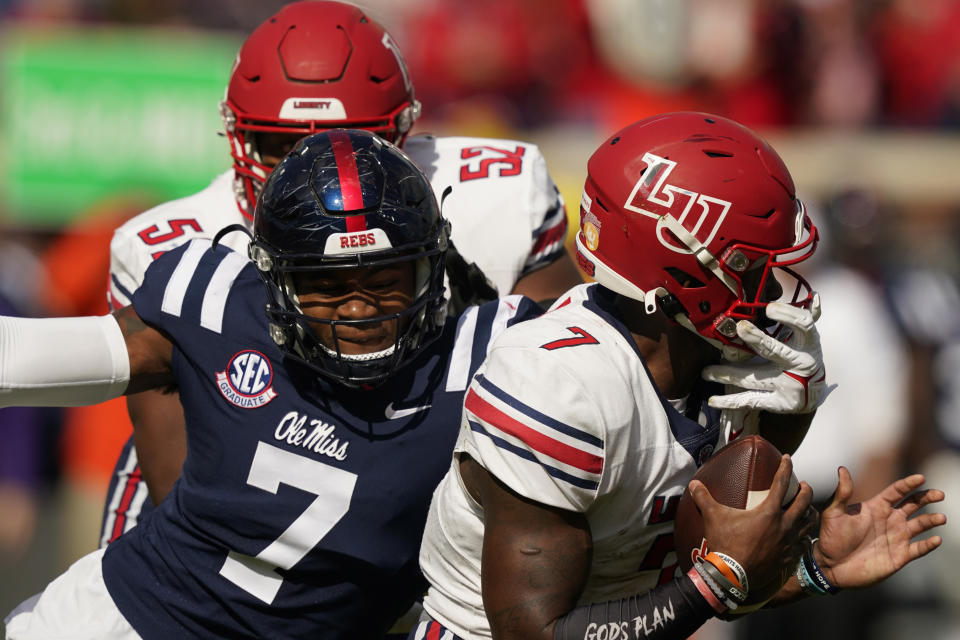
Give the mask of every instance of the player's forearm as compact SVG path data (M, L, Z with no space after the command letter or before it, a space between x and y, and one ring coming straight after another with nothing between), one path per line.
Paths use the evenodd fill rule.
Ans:
M795 575L790 577L773 598L765 604L765 608L773 608L788 604L807 597L802 591Z
M659 586L645 594L608 602L578 607L557 621L552 636L554 640L582 640L586 638L619 638L623 640L680 640L688 637L714 615L714 610L688 576L682 576L669 583Z
M125 344L129 360L130 380L124 393L128 395L152 389L175 385L175 380L172 373L172 357L173 345L164 335L144 322L132 307L128 306L116 311L112 314L120 328Z
M127 388L130 377L130 363L123 333L112 316L72 318L27 319L0 316L0 406L79 406L95 404L122 395Z
M775 596L765 606L774 607L791 603L806 597L824 595L828 593L836 593L840 590L833 585L830 578L822 571L821 566L827 566L823 557L815 542L807 550L798 563L794 573L781 588Z

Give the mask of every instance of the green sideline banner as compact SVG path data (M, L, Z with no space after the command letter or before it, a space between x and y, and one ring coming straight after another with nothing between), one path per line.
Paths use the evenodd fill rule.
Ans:
M195 31L101 27L82 29L27 29L8 23L0 35L0 150L0 215L4 221L35 226L60 226L104 199L131 193L157 202L186 195L205 186L218 173L229 167L227 140L217 134L222 128L217 109L241 38L237 36Z

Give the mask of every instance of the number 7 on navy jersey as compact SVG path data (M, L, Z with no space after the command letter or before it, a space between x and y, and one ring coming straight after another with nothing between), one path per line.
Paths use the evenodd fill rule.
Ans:
M254 558L230 550L219 574L269 605L274 600L283 580L275 568L290 569L308 554L348 511L357 478L355 474L291 452L260 441L246 483L276 495L281 482L317 496L302 514L277 538Z
M547 350L553 350L565 347L568 347L591 344L599 344L598 340L580 327L573 326L566 329L579 337L559 339L539 346Z

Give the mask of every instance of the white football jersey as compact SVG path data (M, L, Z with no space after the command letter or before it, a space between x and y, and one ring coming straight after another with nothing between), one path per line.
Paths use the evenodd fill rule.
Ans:
M109 302L112 310L130 305L132 293L141 285L146 269L156 257L195 238L213 238L220 229L231 224L246 222L238 207L233 192L233 169L215 178L208 186L198 193L159 205L130 219L115 230L111 241ZM248 238L242 231L224 235L221 243L245 255Z
M467 493L458 472L457 455L465 452L514 491L536 502L587 515L594 545L590 574L579 604L603 602L645 592L674 577L673 519L681 494L698 467L714 451L720 430L718 421L707 427L681 414L655 387L626 327L618 319L610 297L596 285L576 286L544 316L513 326L498 337L468 392L453 464L434 494L420 556L421 566L431 585L423 606L430 615L462 638L492 636L482 605L480 567L483 538L483 511Z
M448 186L453 189L442 205L442 214L451 221L453 242L466 260L476 263L503 295L508 294L523 275L553 261L563 253L567 226L565 205L547 170L545 160L536 145L510 140L420 135L409 138L403 148L429 177L439 202ZM194 238L211 238L222 228L230 224L249 223L240 212L234 198L231 170L220 175L205 189L193 195L157 206L131 219L115 231L111 244L111 283L108 299L114 309L128 305L132 294L140 284L146 269L155 257ZM223 237L223 244L246 255L247 236L236 231Z
M437 137L430 135L419 135L407 139L402 148L426 174L441 205L442 213L451 223L451 238L462 256L469 262L474 262L496 286L500 295L507 295L522 276L553 261L564 252L567 222L565 205L547 170L546 161L537 146L513 140L461 137ZM442 198L447 186L452 188L449 197Z

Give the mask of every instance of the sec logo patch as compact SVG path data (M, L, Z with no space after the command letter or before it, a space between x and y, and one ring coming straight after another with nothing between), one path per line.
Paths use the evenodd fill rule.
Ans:
M225 370L216 373L217 385L222 395L231 403L242 408L257 408L270 402L277 394L272 387L273 375L272 367L265 355L253 350L246 350L238 353L231 358Z

